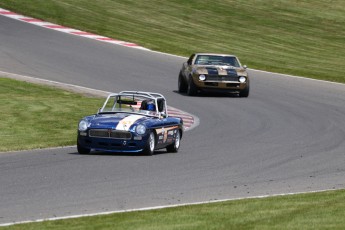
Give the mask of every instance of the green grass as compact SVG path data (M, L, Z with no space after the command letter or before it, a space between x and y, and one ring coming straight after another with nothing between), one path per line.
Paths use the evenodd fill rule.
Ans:
M104 98L91 98L65 91L49 87L37 85L5 78L0 78L0 109L1 113L0 132L0 152L5 151L29 149L42 148L57 146L75 145L77 132L78 122L82 117L97 112L97 108L101 107Z
M301 229L305 230L310 229L314 230L317 229L344 229L345 223L345 201L345 190L333 191L317 193L283 196L279 196L267 198L248 199L200 205L192 205L148 211L139 211L97 216L53 221L47 221L38 223L22 224L2 228L5 229L23 229L27 230L36 229L67 229L71 230L78 229L104 229L124 229L128 230L132 229L151 230L177 230L181 229L188 230L213 229L218 230L239 229Z
M154 50L186 56L194 52L216 52L237 54L243 63L252 68L341 82L345 82L345 28L345 0L321 0L317 1L303 0L175 0L153 0L149 1L131 0L34 0L27 1L19 0L0 0L0 6L17 12L37 18L122 40L133 42Z

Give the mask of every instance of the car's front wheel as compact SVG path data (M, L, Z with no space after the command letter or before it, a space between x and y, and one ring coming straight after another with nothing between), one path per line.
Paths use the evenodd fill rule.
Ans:
M89 154L91 150L92 149L82 147L79 143L78 141L77 146L77 150L79 154Z
M197 93L197 88L191 76L189 78L187 90L187 94L190 96L195 96Z
M154 132L150 132L148 139L146 143L146 145L143 151L144 154L150 156L152 156L154 154L155 144L156 144L155 140L155 136Z
M187 88L188 86L183 78L181 71L180 70L178 81L178 91L181 93L183 93L187 91Z
M246 88L239 92L239 96L242 97L248 97L249 96L249 92L250 86L249 88L249 83L248 81Z
M177 153L179 149L180 145L181 136L180 135L180 131L177 131L174 143L168 146L167 146L166 150L167 148L167 152Z

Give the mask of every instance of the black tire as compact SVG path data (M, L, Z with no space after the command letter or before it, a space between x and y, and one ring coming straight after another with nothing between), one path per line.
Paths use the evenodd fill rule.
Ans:
M149 137L147 141L146 145L143 151L144 156L145 155L152 156L154 154L155 144L156 146L155 134L154 132L150 132Z
M167 152L176 153L178 152L180 145L181 135L179 129L176 134L176 137L174 143L168 146L167 146L166 150L167 148Z
M82 155L87 154L89 154L91 150L91 149L86 148L82 147L78 142L77 144L77 149L79 154L84 154Z
M250 88L249 84L249 80L246 87L246 88L239 92L239 97L248 97L249 95Z
M182 71L180 71L178 79L178 92L183 93L187 91L187 88L188 86L185 81L181 72Z
M193 80L191 76L189 78L187 90L187 94L190 96L195 96L197 93L197 89L196 85L195 85Z

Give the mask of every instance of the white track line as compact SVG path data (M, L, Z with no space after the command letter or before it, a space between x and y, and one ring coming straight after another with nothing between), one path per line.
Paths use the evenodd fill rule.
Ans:
M161 209L178 207L192 205L196 205L216 203L231 201L235 201L249 199L260 199L272 197L284 196L291 195L308 194L312 193L332 191L336 191L338 189L330 189L326 190L318 190L306 192L287 193L267 195L256 196L252 196L239 198L228 199L216 200L200 202L195 202L179 204L157 206L149 207L134 209L127 209L114 211L100 212L85 214L65 216L49 218L44 219L30 220L16 222L12 222L0 224L0 228L2 226L9 226L19 224L33 223L47 221L51 221L68 219L86 217L91 217L101 215L108 215L112 214L129 212L140 211L147 211Z

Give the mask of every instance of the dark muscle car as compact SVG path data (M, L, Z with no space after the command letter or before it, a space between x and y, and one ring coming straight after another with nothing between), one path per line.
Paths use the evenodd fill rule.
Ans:
M178 82L178 89L181 93L185 92L191 96L195 95L200 91L212 91L236 93L241 97L249 97L249 90L250 86L248 74L246 70L246 66L242 66L239 60L236 56L227 54L199 53L196 53L191 55L187 62L183 63L182 67L179 73Z

